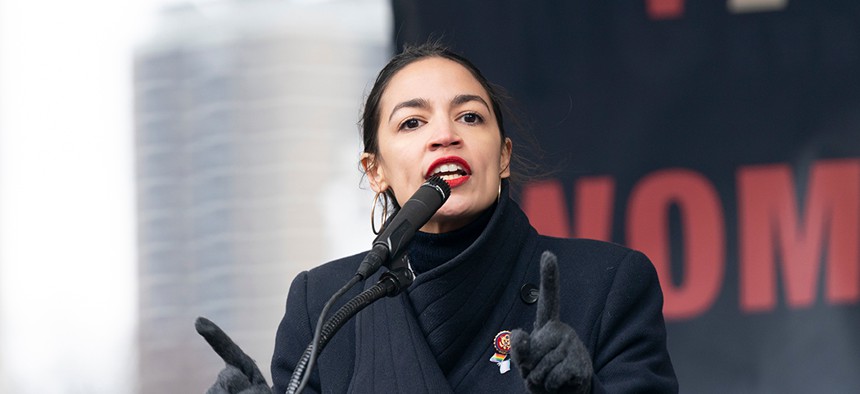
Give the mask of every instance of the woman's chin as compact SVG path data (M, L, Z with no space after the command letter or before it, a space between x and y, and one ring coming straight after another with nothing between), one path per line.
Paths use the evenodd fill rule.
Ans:
M436 233L442 233L456 230L469 224L479 216L483 210L476 210L472 206L470 210L463 207L449 207L447 202L433 217L429 223L421 231Z
M459 190L455 190L450 197L436 213L437 216L443 216L448 218L465 217L475 217L491 206L495 201L495 195L491 196L483 195L477 195L474 193L458 193Z

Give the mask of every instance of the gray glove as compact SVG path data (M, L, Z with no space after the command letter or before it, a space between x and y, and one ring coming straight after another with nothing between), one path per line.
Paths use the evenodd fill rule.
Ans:
M525 382L526 389L535 394L552 393L590 393L593 368L590 355L573 328L559 320L559 286L557 257L547 250L541 255L541 282L534 329L530 334L518 329L511 332L511 356Z
M216 324L205 318L199 317L195 323L196 330L210 345L213 349L225 362L226 366L218 375L216 382L207 390L205 394L273 394L261 372L253 360L220 329Z

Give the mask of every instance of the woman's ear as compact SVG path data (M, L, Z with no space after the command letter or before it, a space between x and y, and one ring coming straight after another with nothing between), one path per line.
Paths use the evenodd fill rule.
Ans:
M375 154L364 152L361 156L360 162L368 178L370 185L374 192L383 192L389 188L385 180L384 173L380 165L379 167Z
M507 178L511 176L510 168L510 164L512 153L512 142L510 138L505 138L500 157L500 178Z

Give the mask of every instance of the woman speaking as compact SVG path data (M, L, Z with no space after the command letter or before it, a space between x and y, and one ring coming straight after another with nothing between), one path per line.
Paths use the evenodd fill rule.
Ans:
M451 196L413 239L407 255L417 279L399 296L382 299L366 308L331 339L312 373L307 392L360 393L526 392L677 392L677 384L667 350L662 310L662 295L654 268L643 254L612 244L587 240L557 239L538 235L516 203L509 198L507 179L511 174L512 143L504 131L500 101L495 89L468 60L433 44L405 49L382 69L367 99L362 120L364 151L360 159L372 189L395 210L431 176L440 175L451 187ZM284 392L294 367L310 341L323 304L355 273L362 254L337 260L300 274L291 285L285 315L278 331L272 366L275 393ZM555 254L544 256L544 278L540 278L543 252ZM537 298L532 290L543 286Z
M511 175L512 141L505 134L499 94L470 61L436 44L407 48L382 69L366 100L362 122L364 151L360 161L383 212L394 213L430 176L441 176L451 187L450 197L413 238L406 253L416 279L398 296L383 298L367 307L343 326L320 353L304 392L333 393L553 393L673 393L679 391L667 348L660 286L653 266L643 254L614 244L590 240L553 238L539 235L509 194L508 179ZM291 284L284 317L278 329L272 365L274 393L283 393L314 332L325 302L354 275L364 257L364 253L333 261L298 275ZM377 280L379 272L366 281L368 287ZM356 288L346 296L358 294L362 289Z

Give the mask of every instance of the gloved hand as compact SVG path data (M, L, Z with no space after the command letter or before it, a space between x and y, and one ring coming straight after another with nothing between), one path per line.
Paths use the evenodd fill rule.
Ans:
M532 393L540 394L547 393L590 393L593 368L590 355L573 328L559 320L559 285L557 257L549 251L542 253L540 266L541 280L534 330L530 333L517 329L511 332L511 356L525 381L526 388Z
M213 349L225 362L226 366L218 375L216 382L207 390L205 394L273 394L261 372L253 360L220 329L216 324L205 318L199 317L195 323L196 330L210 345Z

